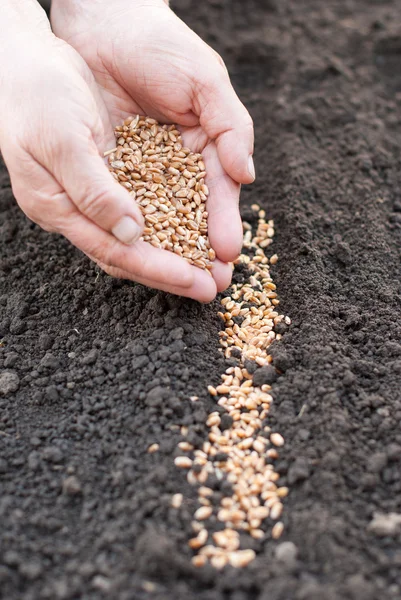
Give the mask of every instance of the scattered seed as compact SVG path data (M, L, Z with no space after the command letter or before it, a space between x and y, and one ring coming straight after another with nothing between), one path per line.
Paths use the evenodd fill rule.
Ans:
M191 561L194 566L199 568L205 566L205 565L207 561L206 557L201 555L196 555L192 557Z
M209 394L215 398L218 410L210 412L207 417L208 437L201 448L193 449L189 442L180 442L179 449L193 453L192 469L187 474L188 483L199 486L198 501L201 506L196 510L192 526L195 536L189 542L190 547L198 552L199 560L193 560L193 564L202 566L208 562L217 570L229 564L237 568L244 567L255 558L254 550L240 549L240 531L246 531L252 538L262 540L266 536L261 524L269 517L276 522L272 528L272 537L277 540L281 535L284 527L279 519L283 511L282 499L288 495L288 488L277 486L279 476L271 462L279 457L277 449L284 444L284 438L264 424L273 400L270 385L254 386L252 374L244 367L246 359L260 366L271 364L273 358L268 352L270 344L276 339L275 326L288 318L279 314L276 287L271 278L268 265L277 263L277 254L269 260L265 254L274 233L273 221L265 221L265 212L256 204L251 208L258 216L257 232L253 235L251 224L244 224L244 246L246 253L240 255L235 264L245 264L252 275L244 282L234 284L229 295L221 300L221 310L218 314L224 326L220 334L220 344L226 357L238 359L237 365L228 367L221 377L221 384L207 387ZM211 473L218 480L225 480L232 485L232 495L223 497L216 509L217 520L226 527L212 534L205 523L213 513L212 502L213 490L206 485ZM189 192L177 188L174 193L185 202L192 190L188 183ZM187 168L190 178L192 172L188 163ZM199 185L199 194L204 193ZM173 169L179 168L174 162ZM187 461L185 467L190 468Z
M183 456L179 456L181 457L176 457L174 461L176 466L180 468L184 468L187 469L191 468L192 464L192 460L190 458Z
M272 529L272 538L275 539L275 540L280 538L284 530L284 524L281 522L277 522Z
M278 447L280 447L284 445L284 438L278 433L272 433L270 437L270 440L272 444Z
M283 504L279 502L276 502L272 507L270 511L270 517L272 520L276 520L279 519L283 511Z
M277 490L277 495L279 498L283 498L287 497L289 492L289 488L287 487L282 487Z
M176 509L178 509L181 507L183 500L183 495L180 493L176 493L178 494L174 494L171 499L171 506Z
M235 568L242 568L246 566L255 559L256 555L254 551L249 549L250 550L244 550L230 553L228 559L231 565Z
M208 537L208 533L206 529L201 529L196 537L191 539L189 542L189 546L193 549L197 550L206 544Z
M213 511L212 507L206 506L202 506L195 512L194 517L195 519L200 521L208 519L211 515Z
M154 453L158 451L159 449L159 444L155 443L150 446L149 447L147 451L149 453Z
M192 445L187 442L180 442L178 445L179 448L184 451L191 451L194 449L193 445Z
M228 557L223 554L220 555L212 556L210 560L211 564L215 569L220 570L226 566L228 562Z

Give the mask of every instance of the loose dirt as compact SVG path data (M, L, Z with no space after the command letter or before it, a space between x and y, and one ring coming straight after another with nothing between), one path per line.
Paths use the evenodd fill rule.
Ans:
M219 302L206 306L108 278L60 238L46 234L25 219L14 202L5 169L0 173L0 338L0 548L0 597L9 600L65 599L162 600L393 600L400 598L401 418L400 232L401 228L401 39L399 3L390 1L354 0L325 3L316 0L214 1L199 3L176 1L180 15L225 57L236 87L255 119L257 184L243 191L242 211L251 220L250 204L258 202L275 221L276 235L272 249L280 258L271 271L281 300L280 310L292 317L292 326L279 329L283 339L272 346L275 367L282 373L274 384L270 423L287 440L274 467L281 473L280 485L290 487L282 518L286 528L280 541L244 540L259 556L244 570L193 568L188 544L197 493L174 463L182 425L188 427L188 442L199 446L207 436L206 418L215 406L207 391L230 364L219 351ZM220 497L227 492L220 480L207 482ZM180 508L170 506L173 494L184 494Z

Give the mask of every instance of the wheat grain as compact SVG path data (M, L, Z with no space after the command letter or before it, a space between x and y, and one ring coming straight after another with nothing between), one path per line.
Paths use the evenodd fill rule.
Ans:
M115 127L116 148L105 152L103 156L108 157L109 168L114 178L127 189L140 208L145 220L143 240L156 247L170 251L184 258L191 264L209 272L212 268L216 255L209 242L207 221L208 217L206 206L209 190L205 182L206 172L202 156L183 146L181 134L175 125L161 125L152 118L139 116L126 118L123 125Z

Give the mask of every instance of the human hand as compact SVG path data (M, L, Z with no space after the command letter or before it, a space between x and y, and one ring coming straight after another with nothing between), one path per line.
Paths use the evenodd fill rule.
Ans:
M115 182L108 170L101 155L115 141L109 115L91 71L76 51L52 34L44 12L30 0L23 6L10 4L1 15L0 22L4 25L0 50L0 148L9 171L15 197L27 216L46 230L61 233L96 262L110 274L134 280L149 286L205 301L211 300L216 295L216 284L208 274L190 265L184 260L173 254L153 247L142 241L132 244L141 234L143 223L142 215L127 191ZM220 285L227 285L226 267L222 265L223 276ZM10 19L4 24L5 15Z
M178 18L162 0L74 0L52 0L52 23L55 33L74 47L83 57L93 72L113 122L118 125L130 114L146 114L162 122L174 122L182 128L184 144L196 152L202 152L207 167L207 183L210 193L207 206L209 238L218 258L225 263L238 257L242 244L242 227L238 207L240 183L251 183L254 178L252 155L253 151L253 125L249 115L232 88L227 71L220 57ZM221 267L221 283L230 275Z

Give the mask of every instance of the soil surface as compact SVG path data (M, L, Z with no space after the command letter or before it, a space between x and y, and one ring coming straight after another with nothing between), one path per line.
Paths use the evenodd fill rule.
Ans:
M252 544L259 553L256 561L243 571L192 568L187 543L197 494L173 463L182 424L189 426L189 438L196 446L206 437L205 416L212 402L204 391L227 367L218 347L218 303L205 306L106 277L60 237L48 235L27 220L15 204L4 167L0 174L0 496L0 597L6 600L96 600L106 598L117 600L393 600L401 598L401 526L392 513L401 513L401 334L400 311L401 192L401 35L399 2L380 0L210 0L206 2L175 1L179 14L226 59L235 86L255 119L257 184L243 191L243 216L248 217L250 203L258 202L277 223L273 250L281 257L273 272L284 311L294 322L273 350L276 367L283 373L273 387L275 402L269 422L287 439L276 468L292 491L285 504L283 539ZM172 493L183 492L185 500L180 511L169 507ZM149 455L146 448L157 441L160 451ZM222 492L214 481L216 502ZM199 402L189 402L189 395L199 395Z

